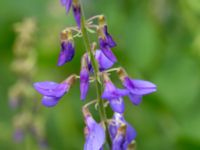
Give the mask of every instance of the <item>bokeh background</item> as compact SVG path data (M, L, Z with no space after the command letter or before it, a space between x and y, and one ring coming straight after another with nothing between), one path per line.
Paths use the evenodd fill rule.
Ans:
M200 0L89 0L82 0L84 5L84 10L87 18L94 15L101 14L105 14L109 28L109 32L112 34L118 45L113 50L120 62L115 66L122 65L132 77L148 80L154 82L158 87L158 92L144 97L140 106L133 106L129 100L125 97L126 107L125 117L135 128L137 132L137 136L136 141L138 150L200 150L200 103L199 99L200 95ZM73 61L61 67L56 67L59 51L59 35L62 29L75 24L71 12L67 17L64 8L60 6L59 0L27 0L13 1L1 0L0 5L0 110L0 149L4 150L27 149L25 141L17 144L13 139L13 118L17 111L12 109L9 105L8 90L19 78L11 71L10 66L14 59L13 48L16 38L13 26L16 22L20 22L25 18L34 18L37 23L37 29L35 32L35 41L33 46L37 54L37 58L36 71L32 82L50 80L59 82L66 78L71 73L79 73L80 67L80 58L85 50L81 39L76 39L76 54ZM84 137L83 132L84 124L81 112L81 106L86 103L79 100L79 85L77 82L66 96L65 95L56 107L50 108L40 107L40 115L44 124L47 141L50 149L55 150L77 150L82 149L84 142ZM95 97L93 85L91 87L87 102ZM35 142L29 142L29 149L39 149ZM38 102L40 102L41 97L37 92L33 91ZM117 77L113 76L114 79L117 83ZM95 35L90 38L95 40ZM99 116L94 112L97 118Z

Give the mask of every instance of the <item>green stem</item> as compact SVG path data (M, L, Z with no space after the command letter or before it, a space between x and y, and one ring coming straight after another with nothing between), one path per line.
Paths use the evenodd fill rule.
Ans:
M82 12L81 13L81 29L85 46L90 58L92 66L94 70L94 75L96 87L97 95L97 99L99 106L99 113L101 120L101 121L104 125L106 130L106 138L109 146L111 149L111 141L109 136L108 127L106 112L105 113L104 105L103 101L101 97L102 92L101 91L101 84L100 84L98 79L99 71L98 65L96 65L97 63L94 56L92 51L91 48L88 35L85 24L85 20L82 8L81 7Z

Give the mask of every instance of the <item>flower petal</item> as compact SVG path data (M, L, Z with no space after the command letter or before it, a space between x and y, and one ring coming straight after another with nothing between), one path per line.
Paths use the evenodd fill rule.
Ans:
M42 104L47 107L52 107L56 105L57 105L58 102L60 98L58 98L54 97L44 96L42 100Z
M62 42L61 45L61 50L59 56L58 62L58 66L61 66L70 61L73 59L75 52L74 48L73 43L68 41L69 42Z
M132 141L133 140L135 139L137 134L135 130L130 124L126 122L127 127L126 136L126 140L128 143L129 145ZM127 144L127 146L128 146L128 145Z
M124 106L125 108L123 98L119 97L120 98L114 99L109 100L110 104L111 107L114 112L123 113L124 111Z
M85 68L84 67L81 71L80 76L80 86L81 96L81 100L84 100L86 97L89 87L89 73L87 69Z
M142 96L141 95L137 95L130 93L128 94L130 95L128 95L131 101L134 105L139 105L140 104L142 100Z
M74 17L78 27L80 28L81 26L81 9L79 5L75 6L74 4L73 6L73 11Z
M127 150L128 146L136 137L136 132L134 128L128 123L126 121L123 116L123 114L117 113L115 112L111 121L109 124L109 133L111 137L112 143L113 141L113 145L112 149L119 150ZM126 135L120 136L121 133L121 135L124 133L122 132L117 132L121 130L118 129L123 125L126 125L126 130L125 134Z
M58 85L54 90L55 94L54 92L55 95L53 96L57 97L61 97L67 92L68 92L70 86L68 86L70 85L66 83L62 83Z
M112 150L125 150L127 149L122 149L122 145L124 141L124 136L123 135L119 135L117 136L116 136L112 143Z
M156 85L148 81L141 80L137 80L131 79L127 77L126 79L125 77L124 83L123 83L126 88L133 94L140 95L144 95L149 94L156 91L157 90L156 87L157 89Z
M113 53L111 49L108 47L103 47L105 48L102 47L101 49L104 54L108 59L114 63L117 62L117 58L116 57Z
M72 5L72 0L60 0L61 4L61 5L65 6L66 10L67 14L68 13Z
M67 1L68 0L60 0L61 5L65 5Z
M128 95L129 92L125 89L120 89L118 87L116 91L117 95L124 96Z
M104 93L103 91L102 98L105 99L116 99L120 97L128 95L129 92L127 90L123 89L119 89L113 86L113 87L109 85L108 84L105 88Z
M93 118L89 116L89 117L86 118L86 122L88 129L89 132L86 138L86 141L84 146L84 150L100 150L102 147L104 143L105 139L105 133L103 127L99 124L95 122Z
M116 42L113 40L112 36L108 33L107 29L107 25L105 25L104 28L104 34L106 35L106 39L108 44L110 47L111 48L116 46Z
M66 91L67 92L69 88L69 86L67 83L63 83L59 84L54 82L48 81L44 81L46 82L40 82L34 83L34 88L41 94L47 96L56 97L60 97L64 95Z
M113 121L110 123L108 128L111 139L114 139L117 133L117 126L115 122Z
M33 85L36 91L37 90L40 94L50 96L54 95L54 91L53 91L59 84L55 82L50 81L46 81L44 82L37 82L33 84Z
M123 145L123 149L126 150L127 149L129 144L135 139L137 134L135 130L130 124L126 122L127 128L126 135Z
M109 59L105 56L101 50L96 50L95 55L95 57L98 62L99 66L99 70L102 71L107 69L113 66L114 63Z

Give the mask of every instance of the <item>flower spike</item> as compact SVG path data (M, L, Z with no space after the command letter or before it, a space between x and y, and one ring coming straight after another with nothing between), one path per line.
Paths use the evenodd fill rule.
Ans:
M103 150L105 141L105 139L111 150L135 150L135 145L136 131L124 118L123 114L125 110L125 106L123 98L124 96L128 96L133 104L137 105L140 104L143 95L149 94L156 91L157 89L156 85L148 81L139 80L130 78L123 68L110 68L118 61L112 50L117 44L109 33L107 24L103 15L96 15L87 20L82 13L82 8L79 0L60 0L61 3L66 9L67 14L71 8L77 25L73 27L66 28L61 34L61 48L57 65L61 66L72 60L75 54L74 42L73 38L80 37L83 39L87 52L82 55L80 72L80 99L85 100L87 96L90 84L90 83L95 82L96 92L97 98L93 101L86 103L82 108L84 119L86 126L84 131L85 139L84 150ZM53 81L39 82L35 83L33 88L43 95L42 104L47 107L52 107L56 105L63 96L67 93L74 82L79 76L75 75L71 75L61 83L51 82ZM123 85L122 89L116 87L111 80L108 73L114 72L113 71L117 72ZM95 109L99 109L100 123L95 120L87 107L95 103ZM97 33L99 45L99 49L96 48L96 42L90 43L88 33ZM111 120L107 118L105 107L109 104L114 114ZM76 34L72 34L72 31L76 32ZM102 93L102 88L104 89Z

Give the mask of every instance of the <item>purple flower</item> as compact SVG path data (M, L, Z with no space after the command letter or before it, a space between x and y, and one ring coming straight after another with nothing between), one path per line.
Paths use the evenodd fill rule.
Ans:
M42 104L47 107L51 107L55 106L63 95L67 92L68 92L70 86L67 82L59 83L61 84L49 81L45 81L47 82L40 82L34 83L34 87L39 93L43 95Z
M74 17L78 27L79 27L80 30L81 24L81 8L79 3L75 3L71 6L73 7L73 11Z
M84 100L86 97L89 87L89 72L87 68L85 67L83 67L80 73L80 86L81 96L81 100Z
M117 60L117 59L113 53L112 54L111 48L115 47L116 45L116 44L112 37L108 32L107 26L105 20L104 16L100 16L99 19L99 42L100 48L107 58L111 60L114 64Z
M67 14L68 13L72 5L72 0L60 0L62 6L65 6L66 10Z
M124 78L123 79L123 84L125 88L129 91L129 95L128 95L130 99L133 104L138 105L141 103L142 97L144 95L152 93L156 91L157 89L156 85L148 81L132 79L127 76Z
M95 53L95 58L98 63L99 67L99 71L103 71L107 69L108 69L114 65L114 64L111 60L107 58L101 50L96 50ZM88 69L89 67L90 72L93 72L93 69L90 61L87 56Z
M109 124L109 131L112 142L112 150L127 150L128 147L135 138L136 136L136 132L134 128L128 123L125 120L122 114L116 113L114 113L113 117L110 123Z
M63 65L67 62L71 61L73 59L75 51L74 46L72 42L73 41L68 40L66 41L62 41L61 44L61 49L58 61L58 66L62 66Z
M81 9L80 5L78 1L68 0L60 0L61 4L61 5L65 6L66 10L66 11L68 14L70 9L72 6L74 17L78 27L80 28L81 26Z
M101 50L96 50L95 55L95 57L99 65L99 70L102 71L108 69L113 66L114 63L104 55L104 52L103 54Z
M84 146L84 150L100 150L103 146L105 139L105 133L103 127L94 120L91 115L87 115L86 117L85 115L86 128L85 132L86 136L86 141Z
M105 88L103 93L102 96L103 99L107 99L109 101L110 105L114 112L123 113L124 111L124 102L122 97L127 95L128 93L128 91L124 89L120 89L115 87L113 83L108 79L105 79L106 78L108 78L107 75L104 75L104 76Z

